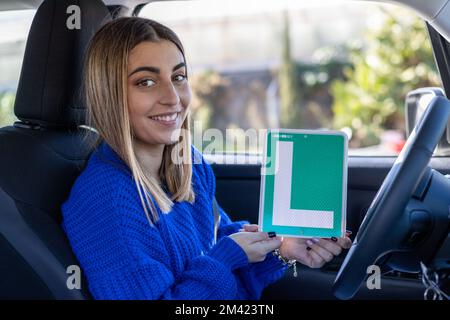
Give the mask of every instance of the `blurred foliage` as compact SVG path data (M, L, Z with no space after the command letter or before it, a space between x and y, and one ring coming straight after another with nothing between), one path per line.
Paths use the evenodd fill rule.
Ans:
M193 75L190 79L190 84L193 94L191 105L192 119L203 122L202 123L203 128L207 128L216 123L223 116L220 108L218 105L220 101L226 93L229 86L230 82L217 72L212 70L208 70L203 72L199 72Z
M222 76L217 72L213 70L207 70L202 72L197 72L190 77L189 81L192 91L192 100L190 105L191 111L191 119L192 123L191 130L193 134L197 131L202 131L212 127L216 127L222 121L226 120L223 109L220 104L220 102L226 94L229 86L229 81ZM209 143L209 141L203 141L203 139L197 139L194 134L193 144L200 150L203 150ZM203 135L203 131L199 134Z
M332 109L334 114L333 121L333 127L337 129L350 128L352 132L350 146L355 148L378 144L381 134L385 130L394 129L404 132L404 100L408 91L421 87L432 86L441 86L435 64L429 39L424 22L411 14L395 16L388 12L383 12L384 21L378 25L368 29L365 41L366 45L349 45L349 61L352 66L344 69L345 80L335 80L331 86L331 91L334 98Z
M296 62L295 66L296 82L298 86L297 93L298 100L295 106L300 117L299 121L296 119L291 119L290 127L294 128L304 128L308 129L329 128L332 126L332 114L330 108L333 98L330 92L330 86L335 80L344 78L343 72L344 68L349 66L349 63L340 60L333 56L326 60L319 61L318 63L306 63Z
M293 60L291 56L291 39L289 26L290 24L288 12L284 12L283 17L282 46L282 54L281 65L278 71L279 94L280 104L280 127L287 128L306 128L315 129L320 127L329 128L332 124L332 115L329 111L329 106L332 99L329 88L331 82L337 79L343 79L344 76L342 71L345 66L349 66L349 63L340 58L341 55L340 48L321 48L315 52L317 63L305 63Z
M15 97L15 93L11 92L1 92L0 95L0 127L9 126L7 125L12 125L16 118L14 115L14 110L13 112Z
M278 80L279 118L276 122L283 128L325 128L344 129L351 134L350 147L357 148L379 144L383 132L387 130L395 130L404 134L404 101L406 93L419 87L434 86L441 86L424 22L410 13L400 9L393 14L380 8L375 24L369 22L364 39L359 42L350 42L340 45L318 48L312 58L313 64L292 60L289 15L283 12L283 23L280 41L281 49L281 64L273 76ZM192 111L194 120L201 120L203 129L211 127L223 129L233 126L242 127L242 123L233 123L226 111L232 99L240 98L245 103L243 97L230 95L234 80L215 71L197 72L190 80L193 91ZM266 97L261 94L260 99L264 101ZM262 115L267 110L261 110Z
M282 51L282 56L281 65L278 74L280 105L280 126L286 128L290 128L298 126L301 126L302 120L300 114L299 102L300 102L298 78L298 70L296 70L296 65L291 56L291 41L289 25L289 16L287 12L283 12Z

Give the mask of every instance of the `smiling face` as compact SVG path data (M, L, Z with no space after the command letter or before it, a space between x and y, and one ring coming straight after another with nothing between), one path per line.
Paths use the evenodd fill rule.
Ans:
M133 48L128 58L128 93L127 97L131 124L136 139L147 145L169 145L178 141L178 136L174 135L175 130L180 129L186 118L189 104L191 99L191 91L187 79L187 71L183 55L173 42L166 40L161 40L157 42L144 41Z

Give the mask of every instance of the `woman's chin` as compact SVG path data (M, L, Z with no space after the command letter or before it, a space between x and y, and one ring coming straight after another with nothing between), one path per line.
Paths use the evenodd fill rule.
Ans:
M167 146L173 145L177 143L179 141L175 140L176 141L171 140L170 141L166 141L164 144Z
M164 145L168 146L176 144L176 143L180 141L177 139L173 139L170 137L166 137L168 138L163 138L159 139L159 143Z

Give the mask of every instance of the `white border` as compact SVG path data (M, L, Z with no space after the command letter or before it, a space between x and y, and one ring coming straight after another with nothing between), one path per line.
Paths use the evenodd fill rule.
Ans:
M261 166L260 198L259 207L258 222L259 230L263 230L263 210L264 206L265 174L262 174L267 161L267 145L269 133L291 133L298 134L321 135L339 135L344 137L344 147L343 176L342 195L341 232L341 237L345 236L347 219L347 210L346 206L347 202L347 187L348 165L348 136L344 132L335 130L319 130L297 129L268 129L265 135L265 139L263 147L263 154ZM281 236L301 238L312 238L312 236L299 236L293 235L277 234L277 236Z

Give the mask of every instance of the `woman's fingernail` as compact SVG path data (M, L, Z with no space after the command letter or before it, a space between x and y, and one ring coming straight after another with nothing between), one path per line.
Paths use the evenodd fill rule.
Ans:
M346 234L348 235L351 235L352 233L352 231L348 230L346 230Z
M335 237L331 237L331 239L333 242L337 242L339 240Z
M268 234L269 238L273 238L276 237L276 232L275 232L271 231L273 232L268 232Z
M312 246L314 243L310 240L308 239L306 242L306 243L308 246Z
M307 246L306 249L307 251L311 251L311 247Z
M313 238L311 240L315 243L317 243L321 240L318 238Z

